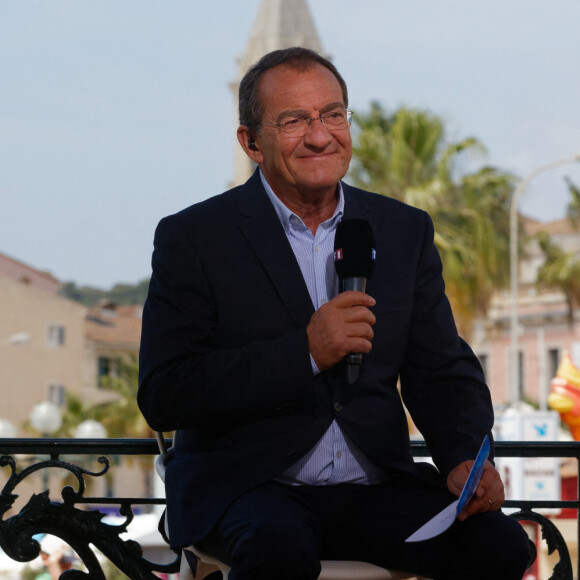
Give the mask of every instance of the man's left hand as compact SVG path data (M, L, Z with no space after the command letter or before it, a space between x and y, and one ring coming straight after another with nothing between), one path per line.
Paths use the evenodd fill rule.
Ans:
M473 514L485 512L499 509L505 500L504 489L504 485L498 472L490 461L486 460L482 476L474 495L459 515L458 518L461 522ZM450 472L447 479L447 487L454 494L459 496L466 481L474 461L468 460L461 463Z

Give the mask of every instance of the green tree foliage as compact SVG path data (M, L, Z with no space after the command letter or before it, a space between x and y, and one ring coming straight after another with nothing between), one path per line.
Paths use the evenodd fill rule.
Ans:
M111 301L118 305L143 305L147 295L149 280L146 279L134 285L126 284L117 284L109 290L105 290L87 286L78 287L75 282L67 282L62 285L59 292L62 296L81 303L86 306L96 306L100 301L104 300Z
M101 421L102 414L96 406L86 404L82 403L81 399L73 393L67 391L66 398L66 404L62 416L62 425L57 435L58 437L75 437L75 431L79 424L86 420L90 420Z
M132 355L127 358L118 358L114 366L115 372L109 376L101 378L101 386L115 394L117 398L97 406L97 412L100 420L107 430L109 437L144 438L154 437L155 433L149 426L141 413L137 403L138 381L138 361L136 356ZM138 460L142 472L146 495L153 495L153 473L151 467L151 459L146 456L140 456Z
M116 438L148 438L153 437L154 433L147 424L137 405L138 377L138 361L136 355L129 355L125 358L116 358L112 366L113 370L109 376L102 377L100 384L102 391L108 394L105 401L99 403L85 404L73 393L67 392L66 405L62 417L62 427L56 435L62 437L74 437L74 432L77 426L84 420L90 419L100 422L105 428L109 437Z
M354 117L356 125L354 155L350 176L355 185L391 197L427 211L433 219L436 232L435 242L442 256L448 293L461 333L469 337L476 316L485 316L493 290L507 284L509 268L509 205L514 182L513 176L491 167L484 167L474 173L461 172L461 162L467 154L482 154L484 149L477 139L471 137L455 143L447 143L443 119L430 112L403 108L389 116L377 102L372 102L369 113L357 113Z
M540 287L557 288L564 294L568 308L568 316L569 324L573 327L574 319L574 310L580 308L580 261L574 252L567 252L553 242L547 233L542 231L536 234L536 239L544 255L545 260L537 275L537 283ZM580 223L580 190L570 179L566 178L571 197L567 210L567 216L577 230Z
M568 307L569 323L573 324L573 315L574 309L580 308L580 262L573 252L566 252L551 240L549 235L545 232L540 232L535 236L545 257L545 261L538 272L537 280L539 285L553 288L557 288L561 290L565 296Z
M567 208L567 216L577 230L580 226L580 189L570 178L566 177L565 180L568 186L571 196L571 200Z
M138 360L134 354L125 358L118 358L113 366L114 370L113 374L101 378L101 387L117 395L112 400L99 404L95 408L99 421L106 427L109 437L149 438L153 437L154 433L146 422L137 405L138 377Z

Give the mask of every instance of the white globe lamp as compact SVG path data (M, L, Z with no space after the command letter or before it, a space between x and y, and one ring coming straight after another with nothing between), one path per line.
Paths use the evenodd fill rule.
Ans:
M58 406L50 401L43 401L32 408L30 415L30 422L33 428L39 432L44 436L46 436L57 431L62 426L62 417L61 412Z
M88 419L81 422L76 428L74 433L74 437L80 439L102 439L107 437L107 433L106 429L99 421Z
M0 438L13 438L17 437L17 432L15 427L12 422L6 419L0 419Z

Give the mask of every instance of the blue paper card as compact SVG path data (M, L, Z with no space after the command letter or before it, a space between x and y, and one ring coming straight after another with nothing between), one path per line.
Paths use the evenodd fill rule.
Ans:
M458 500L454 501L425 524L405 540L407 542L415 542L427 540L440 534L449 528L473 496L481 479L485 463L489 455L490 447L489 437L486 435L480 448Z

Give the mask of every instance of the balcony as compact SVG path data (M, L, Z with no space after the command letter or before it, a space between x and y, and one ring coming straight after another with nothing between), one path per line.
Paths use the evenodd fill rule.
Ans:
M154 580L160 577L175 578L179 568L179 557L166 548L154 551L148 546L126 538L127 529L139 513L159 512L166 501L162 498L148 497L117 497L91 496L90 492L95 481L108 477L114 458L121 456L151 456L151 466L158 451L157 442L152 439L0 439L0 467L2 490L0 494L0 547L10 559L19 562L31 562L39 556L40 546L33 536L50 533L61 538L73 548L87 573L78 572L66 577L87 578L105 580L105 572L111 564L123 575L133 580ZM580 531L577 514L580 506L578 495L580 444L573 442L560 443L498 442L496 446L496 457L550 457L575 459L575 488L574 499L536 501L511 499L503 507L512 511L510 515L522 523L538 549L538 557L527 577L542 580L571 580L576 577ZM34 479L37 488L39 475L45 491L22 498L22 490ZM47 490L48 470L61 473L57 499L55 489ZM412 446L416 458L428 457L428 452L423 442L414 442ZM566 520L566 540L559 529L564 521L553 516L570 512L575 516ZM88 460L98 458L98 469L86 467ZM549 571L543 575L539 565L540 561ZM112 524L109 514L114 511L117 515ZM570 552L576 561L573 567Z

